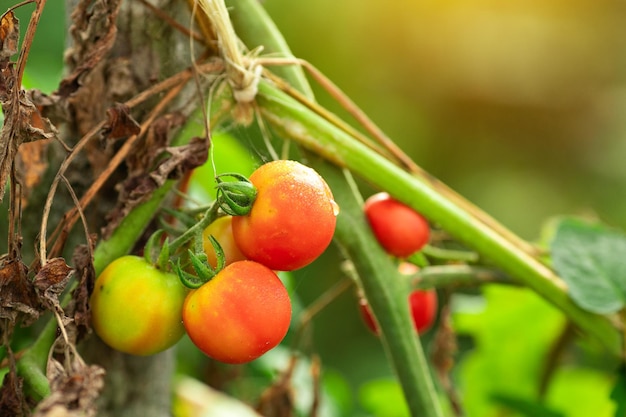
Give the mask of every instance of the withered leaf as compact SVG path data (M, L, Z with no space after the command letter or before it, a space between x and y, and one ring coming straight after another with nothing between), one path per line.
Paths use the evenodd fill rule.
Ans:
M118 103L114 107L107 109L107 121L103 127L102 133L107 139L111 139L113 140L140 133L140 126L138 122L134 120L130 113L129 107L123 104Z
M50 140L42 140L23 144L19 147L15 162L16 172L16 176L22 187L21 199L22 199L21 205L24 209L28 204L28 200L32 192L41 181L46 171L48 164L46 153Z
M167 147L166 152L170 154L170 157L164 160L158 167L156 171L150 174L150 177L160 186L164 184L167 179L180 179L186 173L206 162L208 155L208 148L206 140L198 137L193 137L188 145L176 147Z
M205 139L196 137L191 139L188 145L164 148L170 156L161 161L153 172L137 175L128 179L122 184L118 204L107 218L108 222L102 234L105 238L111 234L127 214L135 207L148 199L154 191L168 180L181 178L184 174L201 165L207 160L208 152L208 145Z
M81 1L74 9L71 16L73 22L70 28L70 32L74 40L73 47L68 51L67 58L74 70L60 82L58 93L62 97L68 97L80 87L82 77L89 73L103 59L114 44L117 32L116 21L122 0L117 0Z
M68 266L63 258L54 258L49 260L37 273L34 279L33 283L42 303L49 309L55 309L58 311L62 311L58 298L65 288L73 272L72 268Z
M24 416L28 415L28 409L25 402L25 398L23 396L23 380L12 372L10 372L5 375L2 386L0 389L0 416Z
M15 79L10 80L5 78L4 73L0 71L0 101L5 117L5 122L0 133L0 203L4 194L5 186L20 144L43 139L49 139L55 136L57 132L56 128L47 118L43 117L24 90L18 92L16 100L12 90L17 84ZM14 78L15 72L11 71L9 75Z
M67 370L60 362L53 358L49 360L47 367L47 377L50 382L51 394L39 403L32 417L43 417L58 416L69 417L96 416L96 401L104 385L104 369L96 365L86 365L80 357L75 354L65 353L72 356Z
M73 318L73 322L76 328L76 340L81 341L90 329L90 308L89 299L95 284L96 276L91 255L95 242L95 237L91 237L90 242L92 249L91 253L88 249L87 245L78 245L74 251L72 260L78 279L78 283L76 287L72 292L72 299L66 310L68 315Z
M19 32L19 21L14 15L13 11L7 11L0 19L0 60L6 60L18 52Z
M21 261L13 259L5 259L0 264L0 317L8 320L13 326L20 315L26 324L33 321L38 318L43 309L32 281L28 279L27 274L28 269Z

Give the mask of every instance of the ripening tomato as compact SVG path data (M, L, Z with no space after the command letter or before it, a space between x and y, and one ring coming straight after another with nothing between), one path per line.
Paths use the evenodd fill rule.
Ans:
M364 205L364 212L375 236L380 244L390 254L402 258L406 257L420 250L428 242L430 232L427 220L410 207L392 198L389 194L382 192L373 195L367 199Z
M94 290L90 300L92 315L92 326L98 336L107 344L116 350L135 355L150 355L164 350L174 345L184 334L181 311L187 292L176 275L158 269L143 258L129 255L121 257L109 264L96 280Z
M239 249L234 240L232 229L232 216L223 216L212 222L203 232L203 247L207 257L208 263L215 268L217 264L217 259L214 247L212 245L209 236L213 236L219 243L224 253L225 259L225 266L237 261L246 259Z
M261 263L272 269L286 271L293 270L306 266L318 257L329 245L334 233L338 209L328 185L316 171L295 161L279 160L262 165L248 177L257 190L257 196L248 215L234 217L232 224L234 237L238 247L247 258Z
M192 342L207 355L221 362L234 364L252 361L280 343L288 331L291 318L291 303L286 289L274 271L255 261L244 260L235 262L227 266L209 281L188 295L183 306L183 323Z

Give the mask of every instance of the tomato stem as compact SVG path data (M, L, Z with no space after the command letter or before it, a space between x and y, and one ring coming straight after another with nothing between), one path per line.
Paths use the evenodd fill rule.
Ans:
M218 212L220 207L219 200L215 200L206 211L200 220L194 225L188 229L181 235L172 241L169 245L170 253L174 253L189 241L200 234L202 231L218 217Z

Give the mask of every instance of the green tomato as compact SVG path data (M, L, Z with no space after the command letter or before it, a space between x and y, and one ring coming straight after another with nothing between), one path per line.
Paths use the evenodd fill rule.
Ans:
M96 280L94 291L91 297L92 325L95 332L106 344L115 349L129 354L145 356L157 353L174 345L184 335L184 327L182 323L182 308L187 291L175 274L159 270L143 258L135 256L124 256L110 263Z

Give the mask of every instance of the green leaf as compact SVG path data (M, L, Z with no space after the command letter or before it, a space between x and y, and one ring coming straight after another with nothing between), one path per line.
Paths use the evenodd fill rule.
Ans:
M387 379L380 379L367 382L360 387L359 394L359 400L363 408L374 416L379 417L409 417L410 413L403 394L401 386L395 380Z
M626 416L626 365L624 365L619 368L618 373L618 377L614 387L610 395L611 400L615 403L617 407L614 416L617 417L622 416Z
M626 235L597 224L593 224L577 219L570 219L562 220L557 227L555 236L551 244L551 250L554 267L567 283L572 298L581 307L589 311L601 314L613 313L623 308L626 303Z
M516 397L512 395L496 393L491 396L492 400L501 406L507 409L513 410L524 416L533 417L566 417L562 412L552 410L541 404L535 401L530 401L526 399Z

